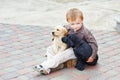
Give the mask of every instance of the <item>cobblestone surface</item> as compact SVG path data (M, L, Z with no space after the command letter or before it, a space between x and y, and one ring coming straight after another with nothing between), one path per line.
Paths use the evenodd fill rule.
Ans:
M46 47L48 47L51 43L51 36L52 28L50 27L33 26L29 25L16 25L4 24L0 24L0 80L119 80L120 78L120 33L113 31L93 30L90 31L93 33L97 40L99 46L99 50L98 52L100 57L97 65L92 67L88 66L87 67L84 71L78 71L77 69L73 68L65 69L57 71L45 76L33 71L32 68L32 66L39 64L46 59L44 56L44 55L46 51Z

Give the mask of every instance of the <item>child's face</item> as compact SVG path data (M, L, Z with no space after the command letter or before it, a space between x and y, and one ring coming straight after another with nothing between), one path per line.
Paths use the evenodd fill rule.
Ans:
M78 18L74 21L68 21L68 23L69 23L71 28L75 31L79 30L81 27L83 22L84 21L79 18Z

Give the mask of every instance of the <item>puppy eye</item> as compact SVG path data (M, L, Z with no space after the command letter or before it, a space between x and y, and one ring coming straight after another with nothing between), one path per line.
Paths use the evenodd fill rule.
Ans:
M56 30L59 31L59 29Z

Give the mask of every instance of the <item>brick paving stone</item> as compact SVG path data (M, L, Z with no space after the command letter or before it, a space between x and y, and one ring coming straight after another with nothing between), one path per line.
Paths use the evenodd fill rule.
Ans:
M63 74L65 75L60 75L56 77L49 79L52 80L72 80L73 77L71 76L68 77L68 75Z
M114 77L108 79L111 80L116 80L120 79L120 77L118 77L114 76Z
M26 67L33 66L39 63L35 61L31 61L29 62L28 62L22 64Z
M21 80L18 78L11 78L13 79L9 79L12 80Z
M11 56L11 54L10 54L6 52L6 53L0 55L0 59L5 58Z
M51 45L51 41L52 37L51 38L51 33L53 30L53 28L46 26L45 27L28 25L22 25L6 24L2 24L1 22L0 27L0 80L119 80L120 76L119 77L120 71L120 46L120 33L113 31L95 30L91 30L96 39L98 43L99 49L98 54L99 52L99 57L98 64L95 66L87 66L85 70L84 71L80 71L74 68L60 70L52 73L48 75L41 75L38 73L33 71L32 68L35 65L42 63L42 62L47 59L44 56L46 52L46 48L50 45Z
M116 61L120 60L120 56L115 55L114 57L113 55L113 59Z
M1 77L0 80L3 80Z
M91 78L87 75L83 75L75 77L71 80L89 80Z
M17 71L21 69L25 68L25 66L21 64L16 64L18 65L13 65L13 67L17 69Z
M0 65L1 67L1 69L7 68L12 66L12 64L7 62L8 63L3 63Z
M102 76L102 75L97 75L97 76L94 76L89 79L88 80L108 80L105 78L105 76ZM87 80L87 79L86 79Z
M101 66L96 70L100 72L100 73L104 73L112 69L108 66Z
M112 69L108 71L105 73L109 73L113 75L111 77L116 75L119 74L119 71L117 71Z
M16 78L19 80L30 80L30 78L23 75Z
M19 76L19 74L15 72L11 72L13 73L7 73L1 76L1 78L3 78L5 80L9 80L13 78L17 78L15 77Z
M62 70L53 72L49 75L46 76L50 79L51 79L59 76L65 74L63 71L64 70Z
M33 60L34 59L33 56L31 57L24 57L20 59L20 61L25 62L29 62Z
M98 60L104 60L105 59L110 57L107 55L100 55L100 53L99 54L100 59ZM105 54L106 53L101 53L101 54Z
M32 71L28 73L30 74L25 74L23 75L32 79L35 79L37 77L42 77L46 78L44 77L49 78L45 76L47 75L42 75L32 69L31 68Z
M18 55L24 52L21 50L14 50L16 51L12 51L11 54L16 54Z
M0 59L0 64L5 63L11 60L9 59L11 58L2 58L4 59Z
M8 73L17 71L18 70L14 67L7 67L9 68L5 68L4 71Z
M30 73L28 72L32 71L32 67L31 69L29 68L22 68L24 69L20 69L16 72L22 75L25 74Z
M15 65L19 64L23 63L23 62L19 60L16 60L14 61L10 64Z
M4 70L0 70L0 76L4 75L6 72Z
M118 72L113 70L110 70L106 72L101 75L105 76L105 79L109 80L111 78L117 75L119 75L119 73Z
M33 78L29 80L51 80L49 79L45 76L37 76L33 79Z
M0 41L0 46L5 45L5 41Z

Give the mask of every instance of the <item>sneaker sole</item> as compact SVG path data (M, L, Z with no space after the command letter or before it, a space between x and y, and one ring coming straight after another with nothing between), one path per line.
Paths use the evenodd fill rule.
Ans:
M38 72L39 73L43 75L47 75L48 74L47 71L43 70L38 70L37 68L33 67L33 70Z
M41 71L37 69L38 68L33 67L33 70L39 72Z

